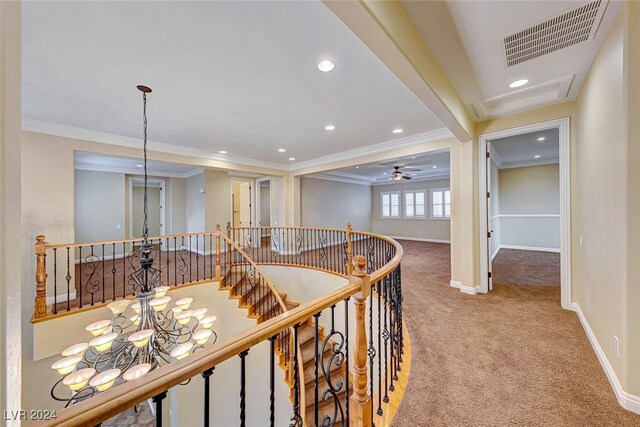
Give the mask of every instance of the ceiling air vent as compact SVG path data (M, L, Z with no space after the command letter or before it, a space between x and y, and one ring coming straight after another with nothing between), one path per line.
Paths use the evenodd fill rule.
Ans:
M594 37L606 8L608 0L597 0L557 15L543 22L504 38L504 43L507 67L515 65L588 40Z

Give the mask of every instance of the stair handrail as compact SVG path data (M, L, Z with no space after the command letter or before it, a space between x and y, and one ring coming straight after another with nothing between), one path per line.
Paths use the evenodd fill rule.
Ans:
M222 234L221 238L237 252L252 266L264 281L270 290L275 296L278 303L284 312L287 312L288 310L286 306L279 293L267 277L258 266L240 246L232 240L226 235ZM226 256L230 256L229 252Z

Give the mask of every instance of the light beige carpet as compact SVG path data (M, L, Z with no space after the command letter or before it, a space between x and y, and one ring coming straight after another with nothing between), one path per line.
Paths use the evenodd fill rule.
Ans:
M395 426L640 426L640 416L621 409L575 313L560 309L560 288L545 286L495 285L495 290L487 295L466 295L449 286L450 270L449 245L402 241L405 251L402 267L402 282L404 297L404 313L411 337L413 350L411 372L406 393L394 421Z

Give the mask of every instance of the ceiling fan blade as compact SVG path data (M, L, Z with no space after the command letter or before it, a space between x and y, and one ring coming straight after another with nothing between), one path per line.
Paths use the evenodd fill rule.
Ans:
M412 178L412 177L404 175L403 177L402 175L402 179L409 180L413 179Z
M421 169L412 167L407 167L404 169L411 169L412 172L418 172L422 171Z
M391 181L394 179L392 178L388 178L387 181Z

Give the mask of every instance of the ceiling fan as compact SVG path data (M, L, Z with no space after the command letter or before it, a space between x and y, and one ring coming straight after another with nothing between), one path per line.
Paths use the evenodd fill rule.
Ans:
M394 166L394 172L392 173L392 177L387 180L391 181L393 181L392 180L397 182L403 180L411 180L412 178L413 177L407 175L400 171L400 166Z

